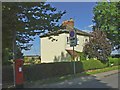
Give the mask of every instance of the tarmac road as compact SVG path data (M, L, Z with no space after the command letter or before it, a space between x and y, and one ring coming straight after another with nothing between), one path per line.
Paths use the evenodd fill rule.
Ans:
M39 85L39 83L37 83L33 86L30 88L118 88L118 77L120 77L120 75L118 75L118 73L111 74L107 73L109 74L103 73L99 73L101 74L93 75L85 76L77 78L74 79L74 78L70 80L66 80L62 82L55 83L49 84Z

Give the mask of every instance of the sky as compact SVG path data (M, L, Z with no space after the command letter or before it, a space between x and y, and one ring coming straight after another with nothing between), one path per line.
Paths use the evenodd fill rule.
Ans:
M93 18L93 7L95 7L96 3L97 2L48 2L51 6L56 7L58 11L62 11L66 10L67 13L63 16L59 22L60 25L64 20L70 20L68 19L73 18L76 29L77 28L84 31L89 32L93 29L91 27L93 24L92 20ZM37 36L35 40L31 43L33 43L33 47L32 45L31 50L25 51L23 51L23 54L26 55L40 55L40 38Z

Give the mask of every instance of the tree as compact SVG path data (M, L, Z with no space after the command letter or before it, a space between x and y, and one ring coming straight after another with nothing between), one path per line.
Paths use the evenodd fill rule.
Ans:
M13 63L10 61L12 58L12 52L7 48L1 53L5 53L3 54L2 55L2 59L4 59L2 62L3 65L9 65Z
M119 41L120 35L120 25L119 27L120 19L120 13L119 15L120 11L120 2L108 2L110 3L106 2L100 2L94 7L93 11L94 15L93 22L95 23L95 27L94 25L93 29L96 28L100 28L98 29L104 31L107 35L107 37L112 43L113 48L115 46L120 47L120 39Z
M89 56L89 58L96 58L102 61L103 62L109 61L108 60L107 56L108 57L110 55L111 51L111 46L110 42L107 38L105 33L102 31L97 29L95 30L90 34L92 34L92 38L91 36L89 42L86 43L83 49L84 54Z
M56 9L56 8L50 6L50 4L47 4L43 2L39 3L23 3L19 2L13 3L12 2L10 3L4 2L2 8L2 17L3 21L2 23L3 29L2 27L3 33L3 46L6 47L12 47L13 34L15 30L16 32L16 42L18 46L22 49L28 49L28 43L34 38L31 36L39 35L47 30L52 32L53 31L57 30L61 27L57 24L56 24L61 18L62 15L65 14L65 11L62 12L62 11L57 12Z
M7 3L9 2L3 2L2 5L2 45L3 47L2 51L3 53L6 48L9 48L12 53L13 45L14 36L16 33L16 42L17 50L20 51L24 49L25 50L29 50L32 45L32 44L29 42L34 40L34 36L43 34L47 31L51 32L56 31L62 27L58 24L57 23L65 13L65 11L56 11L58 10L54 7L50 6L50 4L46 4L45 2L39 2L41 3L35 2L37 3L29 2L23 2L25 3L20 2L12 3L14 2ZM4 56L5 56L4 52L3 55ZM20 56L20 53L19 54Z

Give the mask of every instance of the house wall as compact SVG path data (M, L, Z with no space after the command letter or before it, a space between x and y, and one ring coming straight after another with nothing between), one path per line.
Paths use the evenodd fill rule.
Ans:
M62 59L66 59L61 57L69 57L69 56L66 50L65 49L73 50L72 49L74 48L69 46L71 45L67 43L67 37L69 37L69 33L62 33L64 34L59 34L59 36L51 36L55 38L53 39L57 39L56 40L52 42L52 41L47 38L49 37L45 37L41 38L41 63L44 63L57 62L61 61ZM79 52L82 52L83 51L83 47L85 43L86 38L89 42L89 37L87 36L77 35L78 41L79 41L78 45L74 47L75 50Z
M78 42L78 46L77 44L74 48L75 51L82 52L83 50L83 49L85 42L86 38L89 42L89 37L88 36L78 35L77 34ZM70 46L71 45L66 43L66 47L65 48L69 50L72 50L73 48L74 47L70 47ZM66 40L68 36L69 38L69 34L66 34L65 38L66 36ZM66 41L67 43L67 40Z
M41 38L41 63L48 63L53 62L57 59L59 62L61 58L60 56L62 55L60 54L64 55L62 54L66 55L67 53L65 50L66 41L65 43L66 37L65 38L66 34L64 32L63 34L59 34L59 36L52 36L58 41L53 41L52 43L52 41L47 38L49 37L45 37Z

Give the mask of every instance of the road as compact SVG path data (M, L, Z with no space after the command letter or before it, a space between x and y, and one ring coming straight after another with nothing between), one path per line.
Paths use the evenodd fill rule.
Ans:
M107 75L109 76L104 76L104 77L100 75L96 75L92 76L94 75L85 76L77 78L74 78L70 80L66 80L62 82L55 83L49 84L39 85L38 83L31 87L32 88L118 88L118 73L114 73L116 74Z

